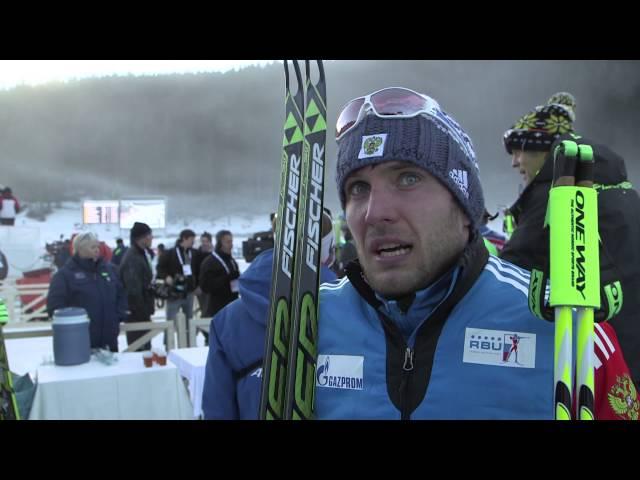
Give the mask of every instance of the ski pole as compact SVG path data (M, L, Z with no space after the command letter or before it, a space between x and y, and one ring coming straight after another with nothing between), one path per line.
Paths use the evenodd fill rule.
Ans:
M12 377L9 366L8 361L2 328L8 321L8 311L4 301L0 298L0 420L20 420L20 414L13 385Z
M593 418L593 308L599 308L599 282L597 215L597 199L595 190L587 187L593 178L593 154L588 146L578 146L574 141L564 140L554 151L554 182L550 192L546 223L550 228L550 304L555 310L554 354L555 418L559 420L570 420L572 408L572 379L573 373L572 334L572 308L579 308L578 339L579 384L584 401L581 405L580 418ZM581 167L576 170L578 157ZM576 177L581 185L576 187ZM591 327L589 334L589 318ZM589 398L589 384L591 394Z
M582 206L582 216L576 219L577 233L581 225L584 229L583 239L585 247L583 261L583 265L595 270L594 285L599 286L598 225L597 194L593 188L594 157L592 148L587 145L579 145L579 155L580 159L576 177L576 185L579 187L584 199L584 203L575 205L578 207ZM577 335L576 392L578 399L576 415L579 420L594 420L594 393L595 389L593 348L594 340L594 312L593 307L579 307L577 311ZM590 292L595 297L588 299L590 304L599 303L598 292ZM579 220L584 217L584 223L580 225Z
M554 177L552 187L549 193L548 209L547 213L550 232L550 304L554 309L555 318L554 333L554 388L555 419L560 420L571 420L572 364L572 321L570 304L566 296L559 292L560 282L568 276L565 271L567 254L567 242L570 246L570 221L566 214L568 210L562 201L567 199L566 189L575 185L575 157L577 153L577 145L573 142L562 142L554 151Z

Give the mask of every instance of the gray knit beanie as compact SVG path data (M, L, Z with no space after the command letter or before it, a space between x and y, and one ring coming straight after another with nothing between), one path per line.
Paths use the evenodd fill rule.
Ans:
M484 212L484 201L475 154L471 140L454 119L438 108L433 116L424 114L411 118L382 118L370 113L357 125L345 134L338 142L336 181L343 209L346 203L344 184L348 176L354 171L363 167L391 161L407 161L425 169L447 187L458 201L471 221L473 230L478 229Z

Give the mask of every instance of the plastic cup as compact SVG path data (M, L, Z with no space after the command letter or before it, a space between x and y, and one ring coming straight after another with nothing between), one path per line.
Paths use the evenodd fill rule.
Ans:
M150 368L148 367L152 367L153 363L153 356L152 352L144 352L143 355L143 360L145 367Z
M165 366L167 361L167 355L165 351L163 350L158 350L156 353L158 365L163 366Z

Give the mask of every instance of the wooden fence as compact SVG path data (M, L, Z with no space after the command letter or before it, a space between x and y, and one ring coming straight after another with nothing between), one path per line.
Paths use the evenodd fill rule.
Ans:
M46 302L49 284L18 285L11 281L0 284L0 299L4 299L9 315L9 321L4 328L4 335L6 339L45 337L53 335L52 327L46 309ZM149 331L132 343L125 351L135 351L156 336L162 334L167 336L167 349L176 348L176 342L175 337L177 332L177 348L183 348L189 345L194 346L198 330L208 332L210 318L201 318L199 309L194 309L194 316L189 323L189 328L186 327L186 319L182 311L179 312L175 322L166 321L165 309L158 309L151 322L120 323L120 334L135 331Z

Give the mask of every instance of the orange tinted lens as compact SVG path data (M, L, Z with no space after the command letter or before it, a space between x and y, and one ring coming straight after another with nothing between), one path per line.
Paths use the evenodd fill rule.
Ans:
M342 111L338 118L336 126L336 138L338 138L352 126L354 125L357 120L360 110L364 102L364 98L359 98L350 102Z
M426 100L422 97L411 91L400 88L389 88L376 93L371 98L371 102L376 111L380 115L412 115L418 113L426 108Z

